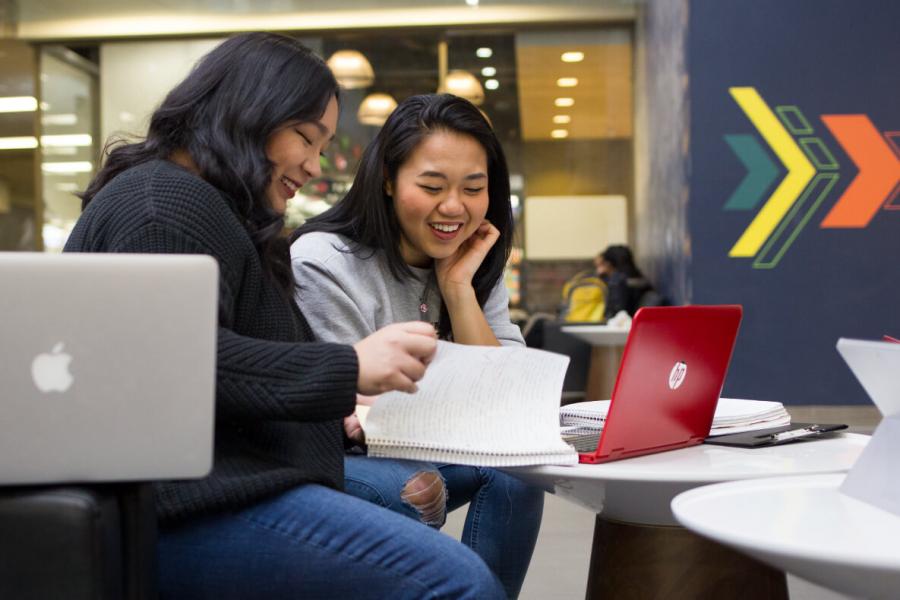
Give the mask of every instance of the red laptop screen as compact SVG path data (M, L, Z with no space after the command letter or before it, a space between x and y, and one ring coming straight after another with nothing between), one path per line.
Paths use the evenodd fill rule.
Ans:
M626 344L606 420L595 452L579 454L582 463L604 462L698 444L708 436L731 356L742 315L742 308L737 305L711 306L649 307L640 309L635 316Z

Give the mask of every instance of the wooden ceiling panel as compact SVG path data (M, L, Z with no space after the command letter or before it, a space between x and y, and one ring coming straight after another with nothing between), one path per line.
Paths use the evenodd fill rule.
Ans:
M625 138L632 136L633 99L632 82L632 45L628 41L615 43L577 44L535 44L517 43L516 54L522 137L526 140L549 140L553 129L567 129L569 139ZM560 55L570 51L584 52L584 60L576 63L564 63ZM554 100L559 97L572 97L576 104L568 108L555 107ZM558 87L557 80L562 77L574 77L579 80L576 87ZM572 121L567 125L553 124L553 115L569 115Z

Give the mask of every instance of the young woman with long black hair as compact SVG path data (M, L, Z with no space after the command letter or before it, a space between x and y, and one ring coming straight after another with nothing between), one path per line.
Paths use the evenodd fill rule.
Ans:
M295 231L291 254L299 300L316 336L323 341L351 343L393 323L417 319L435 325L439 337L459 343L483 345L525 345L519 330L509 319L507 293L501 276L511 248L513 228L508 171L502 148L487 120L473 104L453 95L419 95L402 101L364 152L351 189L335 206ZM436 527L441 527L447 512L470 502L462 541L474 549L501 579L509 597L517 597L528 568L542 517L543 491L495 469L348 455L345 461L346 491ZM347 422L348 431L355 429L352 419Z
M461 544L387 510L343 493L343 418L352 413L357 393L374 394L393 389L409 390L422 375L436 345L430 325L406 322L380 331L351 345L313 342L312 332L292 299L293 281L286 242L280 235L286 203L299 187L320 173L320 154L336 131L338 86L324 62L294 39L274 34L253 33L234 36L207 54L155 111L145 140L115 147L83 196L84 212L64 249L81 252L196 253L212 255L220 266L219 314L214 467L210 475L200 480L158 483L156 497L160 525L158 551L161 596L184 598L502 598L502 588L480 558Z

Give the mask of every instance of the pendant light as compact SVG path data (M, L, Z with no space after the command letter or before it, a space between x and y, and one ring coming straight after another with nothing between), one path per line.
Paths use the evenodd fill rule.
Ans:
M397 106L396 100L390 95L383 93L373 93L366 96L361 103L357 113L357 117L360 123L367 125L381 126L392 112Z
M327 64L332 71L339 84L346 89L366 88L374 83L374 71L368 60L361 52L354 50L341 50L336 52L327 60Z
M459 70L448 71L447 67L448 61L448 49L446 40L441 40L438 45L438 74L439 78L438 93L450 93L465 98L477 106L483 103L485 96L484 89L476 77L467 71Z
M485 93L481 84L476 77L467 71L461 70L453 70L448 73L445 79L443 88L439 91L462 97L468 100L477 106L482 104L485 97Z

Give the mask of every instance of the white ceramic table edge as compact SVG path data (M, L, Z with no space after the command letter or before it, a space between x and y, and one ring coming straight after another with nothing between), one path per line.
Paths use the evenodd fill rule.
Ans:
M850 468L871 436L845 432L829 439L758 449L745 449L703 444L697 446L596 465L519 467L503 469L526 481L599 514L607 519L636 524L680 526L671 511L670 503L675 496L693 488L720 482L768 477L844 472Z
M900 586L900 517L841 493L839 488L846 474L831 473L727 482L697 488L678 495L672 502L673 513L682 525L701 535L749 554L770 565L847 594L869 597L894 597ZM733 520L729 515L739 511L744 520ZM765 511L764 522L760 522L760 511ZM753 507L758 509L756 516L751 512ZM727 525L720 523L728 515Z

